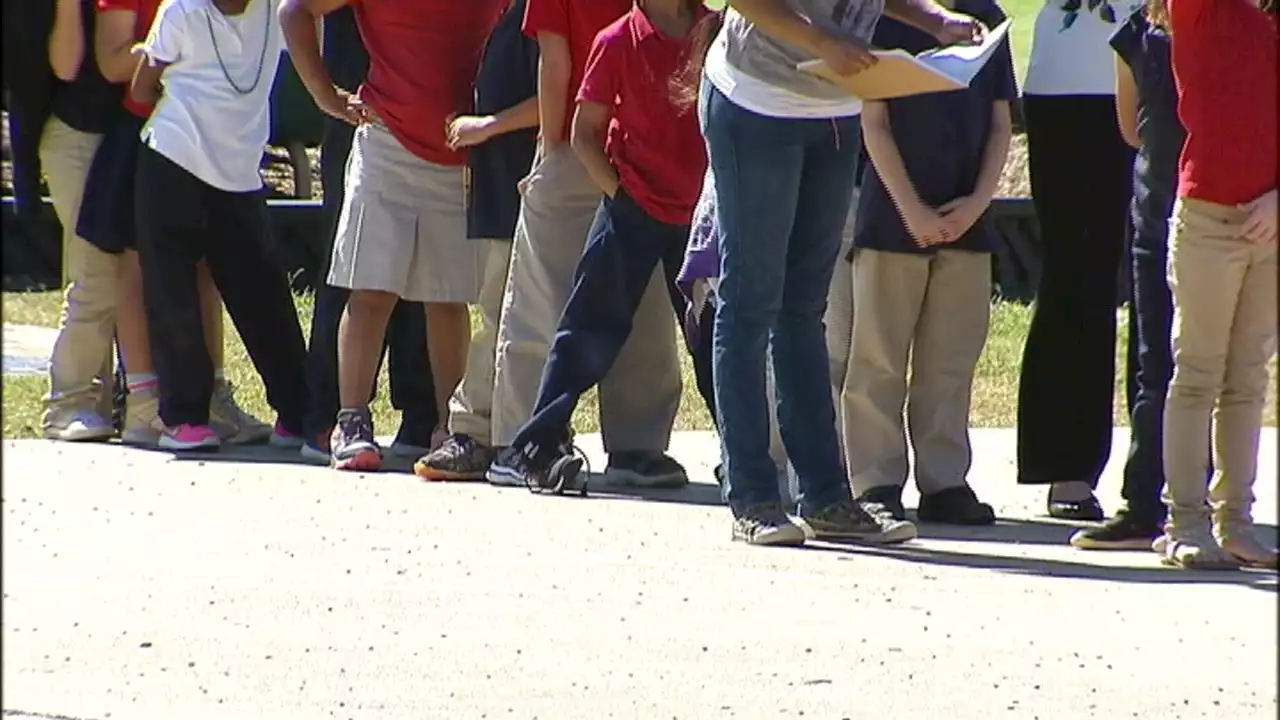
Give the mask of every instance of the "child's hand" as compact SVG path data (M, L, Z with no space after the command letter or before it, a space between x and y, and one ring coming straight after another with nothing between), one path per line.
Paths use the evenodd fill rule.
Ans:
M492 116L479 116L463 115L450 118L446 124L446 136L449 148L455 150L481 144L492 137L496 128L496 119Z
M950 235L952 231L947 223L946 219L941 213L922 204L918 204L902 211L903 220L909 232L919 247L926 247L951 241Z
M960 239L973 225L982 214L988 204L973 196L962 196L946 203L939 207L937 211L943 218L950 231L949 243Z
M1251 202L1241 205L1241 209L1249 211L1250 215L1243 224L1242 233L1245 238L1257 244L1275 243L1277 239L1277 190L1274 189Z
M369 108L361 101L359 97L335 86L332 94L321 98L317 98L317 105L325 113L330 116L354 126L370 120Z

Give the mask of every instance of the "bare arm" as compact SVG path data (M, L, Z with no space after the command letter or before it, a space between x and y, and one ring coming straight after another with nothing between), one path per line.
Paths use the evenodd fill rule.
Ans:
M534 128L539 126L539 101L538 96L532 96L514 106L501 111L492 116L494 122L492 135L496 136L528 128Z
M539 55L536 103L540 119L542 155L546 156L562 142L565 125L573 119L565 117L568 98L577 88L569 88L572 64L567 38L554 33L540 32L537 36Z
M591 177L600 187L604 194L613 198L619 187L619 179L605 152L604 132L609 120L610 108L597 102L584 101L579 103L573 119L571 144L574 151Z
M871 161L899 213L905 217L924 209L924 204L910 179L903 160L893 138L888 108L885 102L866 101L863 106L862 119L863 139Z
M1116 53L1115 67L1116 71L1115 100L1116 111L1119 128L1124 139L1130 146L1136 148L1140 147L1141 143L1137 130L1137 90L1132 71L1120 55Z
M990 203L998 187L1006 162L1012 135L1012 116L1011 103L1006 100L995 100L992 113L990 128L981 166L972 197L985 209Z
M56 0L53 27L48 40L48 56L55 76L64 81L70 82L76 79L84 59L85 43L81 13L81 4L79 0Z
M148 62L144 57L138 64L130 86L130 94L135 102L145 105L152 105L159 101L161 94L160 79L167 64L155 62Z
M347 0L283 0L278 13L282 32L289 55L299 78L321 110L335 117L356 124L361 119L348 102L345 93L336 88L322 58L319 37L319 22L323 16L340 8L347 4Z
M97 14L95 25L94 51L99 70L108 81L114 83L125 83L130 82L139 63L139 57L132 53L132 48L137 40L134 35L134 27L136 20L136 13L123 10L112 10Z

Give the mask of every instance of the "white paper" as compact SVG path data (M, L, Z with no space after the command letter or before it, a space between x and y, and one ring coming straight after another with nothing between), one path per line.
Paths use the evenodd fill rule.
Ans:
M920 54L916 58L934 70L955 80L963 85L968 86L985 65L1006 37L1011 21L1007 19L999 25L988 30L982 43L974 45L953 45L934 49Z

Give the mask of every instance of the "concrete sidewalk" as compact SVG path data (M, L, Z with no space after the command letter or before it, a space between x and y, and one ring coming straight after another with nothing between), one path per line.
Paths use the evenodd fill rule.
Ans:
M118 447L8 440L3 447L3 717L90 720L253 720L481 718L889 718L952 719L1275 718L1276 712L1276 576L1261 572L1190 573L1163 568L1149 552L1083 553L1064 545L1072 527L1041 518L1044 492L1014 486L1012 432L975 431L974 487L1002 514L999 526L982 529L922 528L922 540L893 549L818 544L807 550L756 549L729 542L729 517L709 479L716 451L712 435L678 435L673 452L701 482L679 493L554 498L474 484L428 485L398 474L347 475L294 464L271 450L192 460ZM1256 515L1274 526L1277 506L1275 430L1267 429ZM1101 491L1108 510L1118 505L1119 471L1113 462ZM584 438L596 466L604 466L597 438ZM1122 434L1113 456L1124 457Z

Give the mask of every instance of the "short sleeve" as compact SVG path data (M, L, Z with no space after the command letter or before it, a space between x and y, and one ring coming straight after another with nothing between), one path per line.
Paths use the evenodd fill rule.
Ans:
M543 32L555 34L568 38L570 33L570 27L568 4L568 0L528 0L522 27L522 33L532 38Z
M585 73L577 97L577 102L594 102L613 108L619 93L622 69L619 56L622 48L617 35L607 29L596 36L587 60Z
M95 0L95 5L97 12L120 11L139 12L139 0Z
M185 39L188 14L181 6L181 0L165 0L158 9L156 16L146 37L139 47L139 51L146 56L151 63L171 64L180 59L182 45Z

